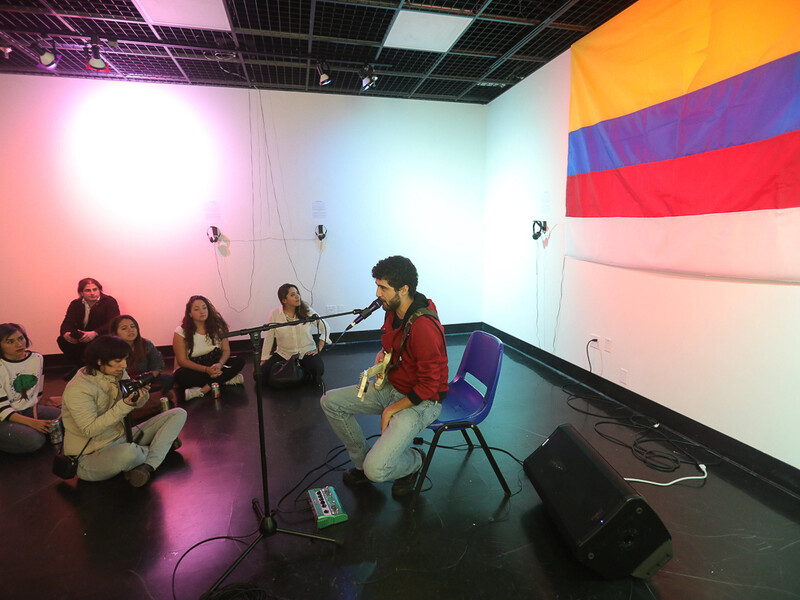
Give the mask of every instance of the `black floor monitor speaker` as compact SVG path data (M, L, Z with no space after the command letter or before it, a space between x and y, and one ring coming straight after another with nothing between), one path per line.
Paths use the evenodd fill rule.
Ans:
M570 424L562 424L524 462L524 470L577 560L608 579L629 576L647 579L672 558L671 536L659 518L642 497L586 441Z

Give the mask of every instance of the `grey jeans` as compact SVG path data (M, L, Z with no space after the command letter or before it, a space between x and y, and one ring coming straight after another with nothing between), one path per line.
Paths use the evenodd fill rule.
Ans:
M137 443L128 443L125 437L120 437L109 445L79 459L78 474L79 479L90 481L100 481L108 479L121 472L128 471L142 464L147 464L156 469L164 460L173 442L178 436L186 420L187 414L183 408L175 408L160 413L133 428L133 436Z
M409 447L415 437L439 416L442 403L427 401L395 413L383 433L370 449L361 427L355 418L355 414L381 414L386 407L406 396L388 383L380 390L375 390L373 383L369 385L362 401L357 398L357 386L336 389L329 392L320 399L321 406L336 435L342 440L355 467L363 470L369 479L377 482L398 479L415 472L421 468L421 456Z

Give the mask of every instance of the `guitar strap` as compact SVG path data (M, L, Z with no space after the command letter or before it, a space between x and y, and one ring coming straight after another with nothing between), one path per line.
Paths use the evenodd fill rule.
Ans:
M384 374L388 376L389 371L396 366L399 362L406 345L413 323L420 317L427 317L433 319L440 325L437 329L442 337L443 345L446 354L446 343L437 312L426 307L423 307L416 310L409 318L404 327L401 343L395 358L394 352Z

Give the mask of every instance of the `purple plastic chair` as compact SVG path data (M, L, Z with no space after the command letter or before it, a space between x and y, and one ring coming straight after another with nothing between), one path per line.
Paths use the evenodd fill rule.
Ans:
M427 427L435 432L429 451L421 469L410 504L412 508L418 499L441 434L446 431L460 431L469 446L470 453L475 448L466 432L467 428L473 430L504 490L506 496L510 496L511 492L486 442L477 425L487 417L492 406L500 374L503 356L503 344L498 338L482 331L474 331L469 339L456 375L450 384L439 418ZM485 386L485 392L481 392L468 380L467 376Z

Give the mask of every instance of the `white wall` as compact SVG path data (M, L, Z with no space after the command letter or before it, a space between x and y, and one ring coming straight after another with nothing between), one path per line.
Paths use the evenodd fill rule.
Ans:
M0 212L4 229L0 244L5 281L0 320L24 323L38 351L55 354L57 330L80 277L93 276L141 323L143 334L158 344L168 344L190 294L206 294L235 329L262 324L277 301L275 290L284 281L300 283L302 292L323 315L330 305L348 310L370 304L375 292L370 270L377 260L394 253L411 257L420 271L420 290L438 303L444 323L481 321L481 302L467 302L455 281L480 281L486 107L432 102L114 82L47 77L0 75ZM205 235L212 223L231 239L229 257L220 256ZM312 235L318 222L328 227L328 239L320 245ZM312 208L320 200L325 217L312 217ZM342 317L332 323L340 331L351 319ZM377 321L361 327L377 329ZM480 284L471 292L480 298Z
M800 370L797 359L800 340L800 286L768 283L716 280L621 269L564 258L563 231L567 152L570 56L569 51L490 104L487 117L486 282L484 321L579 366L588 368L584 347L592 334L611 341L611 351L591 351L594 371L611 381L790 464L800 468L800 438L795 431L800 420ZM548 246L530 240L531 221L543 214L555 225ZM621 382L621 369L627 370L627 384ZM553 202L550 208L546 192L551 190Z

